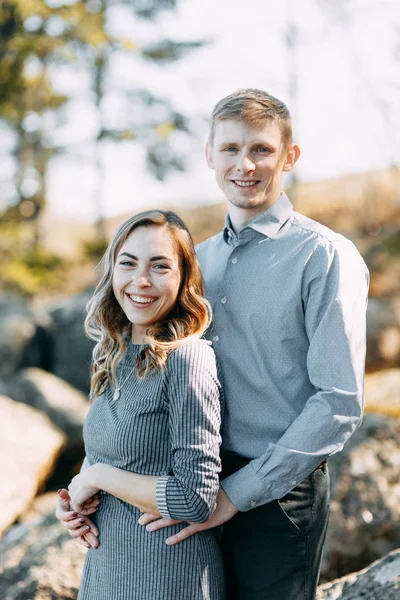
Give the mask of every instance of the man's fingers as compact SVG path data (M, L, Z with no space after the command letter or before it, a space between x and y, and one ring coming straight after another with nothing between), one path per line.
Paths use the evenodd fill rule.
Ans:
M161 518L157 515L156 515L149 513L143 513L138 520L138 523L141 525L145 525L151 522L152 521L160 519Z
M180 531L176 534L166 539L166 544L170 545L174 545L188 538L192 535L202 530L202 526L199 524L194 524L186 527Z
M167 518L157 518L159 519L153 521L146 525L146 530L149 531L156 531L183 522L180 520L175 520Z

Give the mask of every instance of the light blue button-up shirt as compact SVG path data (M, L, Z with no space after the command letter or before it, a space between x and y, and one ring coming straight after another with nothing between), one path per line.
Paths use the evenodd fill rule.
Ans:
M253 459L248 465L224 480L222 486L238 510L245 511L283 496L313 471L325 458L339 450L361 422L366 342L366 311L368 284L368 272L364 262L353 244L341 235L296 212L285 194L236 235L227 217L224 231L200 244L197 248L205 282L206 292L214 311L213 324L208 334L221 365L226 402L223 435L223 449Z

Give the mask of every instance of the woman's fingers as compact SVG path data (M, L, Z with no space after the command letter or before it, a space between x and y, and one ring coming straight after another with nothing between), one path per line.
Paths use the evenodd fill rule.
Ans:
M89 543L90 547L94 548L94 549L98 548L99 544L99 538L90 531L89 531L83 535L82 539L88 543Z
M71 536L75 538L80 536L89 531L95 536L98 537L99 531L97 527L91 520L86 517L82 517L78 516L79 517L68 521L62 521L62 525L69 531Z

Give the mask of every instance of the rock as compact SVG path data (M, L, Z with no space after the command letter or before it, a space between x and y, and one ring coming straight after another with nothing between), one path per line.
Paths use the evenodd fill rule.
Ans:
M78 389L87 394L90 386L90 368L92 351L94 343L86 337L84 330L84 321L86 314L85 307L92 295L92 291L87 291L72 298L65 299L52 306L48 311L53 324L54 340L54 366L52 372Z
M398 600L400 596L400 550L395 550L358 573L352 573L342 578L323 585L318 587L317 596L317 600Z
M43 493L37 495L27 510L19 516L18 521L19 524L24 524L35 523L42 517L54 512L58 500L57 491L51 491Z
M367 412L377 413L400 418L400 369L390 369L368 374L365 376L365 399L366 403L365 407Z
M74 540L70 536L60 525L52 513L33 523L24 524L11 527L0 542L0 554L2 558L0 565L0 597L4 600L76 600L86 550Z
M367 313L367 358L366 363L368 368L383 368L393 366L400 366L400 310L398 298L385 299L369 298Z
M29 368L21 371L14 377L7 381L7 394L16 401L32 406L48 416L64 433L67 439L65 451L69 456L71 460L79 460L83 454L82 426L89 408L89 404L86 396L56 376L37 368Z
M5 379L12 375L19 369L25 366L36 366L50 370L52 366L52 339L48 329L49 325L44 316L34 315L23 300L11 296L0 295L0 378Z
M35 496L53 472L57 459L65 443L65 436L47 417L35 409L16 402L5 396L0 396L0 419L2 426L2 434L0 438L0 469L2 484L0 519L0 534L24 512L30 504Z
M349 440L342 451L328 459L331 477L331 515L326 540L322 571L322 581L328 581L350 572L359 570L390 551L400 546L400 420L372 414L365 416L363 425Z

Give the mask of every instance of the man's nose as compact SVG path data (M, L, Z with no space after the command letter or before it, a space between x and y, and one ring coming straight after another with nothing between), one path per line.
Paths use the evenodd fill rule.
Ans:
M240 172L246 173L250 171L253 171L255 167L255 163L247 153L243 153L238 156L237 166L236 164L236 169Z

